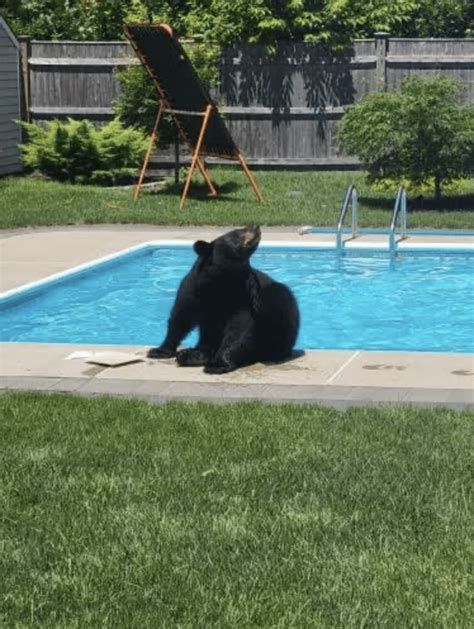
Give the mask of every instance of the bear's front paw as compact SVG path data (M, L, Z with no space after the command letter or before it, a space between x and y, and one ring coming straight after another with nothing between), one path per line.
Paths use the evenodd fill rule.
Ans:
M238 368L236 365L220 362L210 362L204 367L204 372L210 374L221 374L230 372Z
M207 359L207 355L203 352L195 348L189 348L182 350L177 353L176 360L179 366L184 367L200 366L204 365Z
M165 348L160 347L156 347L149 350L147 354L147 358L157 359L172 358L177 355L175 351Z

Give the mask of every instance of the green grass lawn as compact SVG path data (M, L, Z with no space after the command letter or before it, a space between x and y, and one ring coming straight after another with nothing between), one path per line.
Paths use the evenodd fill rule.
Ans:
M271 406L254 403L225 406L175 403L158 407L135 401L10 393L0 397L1 510L0 625L7 627L289 627L471 627L474 610L472 596L472 479L473 413L409 409L356 409L345 412L308 406Z
M220 168L210 171L219 189L219 198L208 198L202 185L193 185L192 193L183 210L179 210L179 196L182 186L168 185L159 192L144 191L137 202L133 202L131 190L114 190L89 186L75 186L25 177L19 177L0 180L0 229L33 225L49 225L109 223L132 223L194 225L201 224L218 225L258 223L264 225L298 225L335 226L346 188L351 183L357 184L360 200L360 226L387 227L390 222L394 194L376 192L367 185L361 172L309 172L305 173L260 171L255 173L266 202L261 207L241 170ZM409 227L444 228L474 228L474 178L466 184L463 194L447 195L438 207L432 198L409 199Z

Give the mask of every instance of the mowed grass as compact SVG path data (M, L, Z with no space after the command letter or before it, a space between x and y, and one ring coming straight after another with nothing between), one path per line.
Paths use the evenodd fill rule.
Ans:
M366 183L364 174L360 172L300 172L262 171L254 172L265 199L264 206L259 204L242 170L233 168L213 168L210 173L219 190L218 198L209 198L204 187L197 180L191 189L191 194L183 210L179 210L179 196L183 185L166 184L159 192L144 191L136 203L132 198L132 190L116 190L90 186L72 185L35 179L31 177L16 177L0 180L0 229L38 225L90 224L103 223L128 223L190 225L239 225L253 223L265 225L296 225L335 226L346 188L351 182L357 186L360 200L359 222L362 227L389 227L395 194L375 192ZM444 228L474 228L474 178L465 184L462 194L446 195L438 205L433 198L410 198L409 203L409 227Z
M218 406L201 403L174 403L162 406L114 399L88 399L69 396L10 393L0 397L1 550L0 625L7 627L391 627L472 627L472 474L473 414L404 408L339 411L308 406L271 406L254 403Z

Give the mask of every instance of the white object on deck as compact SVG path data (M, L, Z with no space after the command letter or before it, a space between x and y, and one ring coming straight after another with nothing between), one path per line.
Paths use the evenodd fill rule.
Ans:
M141 362L145 359L138 355L126 352L110 351L95 352L93 351L75 351L65 358L66 360L83 359L85 362L110 367L116 367L137 362Z

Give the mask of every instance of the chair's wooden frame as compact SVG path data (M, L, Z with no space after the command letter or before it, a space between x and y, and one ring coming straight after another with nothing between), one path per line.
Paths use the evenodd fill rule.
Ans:
M159 135L159 126L164 114L171 115L182 138L190 147L192 155L191 163L180 199L180 209L183 208L190 186L194 170L198 168L208 187L210 196L216 196L217 192L209 176L203 156L201 152L210 118L216 108L209 102L204 111L178 110L171 107L160 84L146 60L137 46L125 25L124 30L136 54L146 69L160 97L160 102L155 122L138 180L134 192L134 200L138 198L152 152L157 143ZM202 123L196 145L192 145L179 120L180 115L202 117ZM212 156L238 161L245 173L260 203L263 203L263 197L254 178L241 153L237 151L235 155L229 155L213 154ZM169 25L162 24L158 25L173 36L173 30Z

